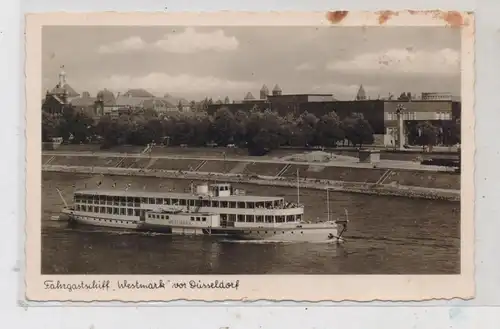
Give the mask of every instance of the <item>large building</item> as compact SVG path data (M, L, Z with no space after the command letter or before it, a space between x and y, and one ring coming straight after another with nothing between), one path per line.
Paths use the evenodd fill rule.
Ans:
M67 78L66 73L64 70L64 65L63 65L59 74L58 81L55 87L51 91L47 90L45 97L42 103L42 109L46 112L53 114L61 114L65 106L71 103L71 101L80 96L67 82Z
M47 90L45 97L42 101L42 110L49 113L56 114L61 114L65 106L71 106L77 110L84 112L97 119L106 114L116 117L122 114L150 109L162 113L174 111L190 111L190 106L188 101L182 98L176 98L166 93L163 97L157 97L144 89L130 89L123 94L117 93L116 98L114 93L106 88L97 92L96 97L92 97L89 92L84 91L81 95L67 83L67 76L62 65L59 75L59 81L55 87L51 90Z
M316 94L312 93L308 94L284 94L280 86L276 83L270 95L267 85L263 85L259 92L259 99L256 99L251 92L248 92L242 101L234 101L230 104L224 104L220 102L208 105L207 113L212 114L222 107L224 107L234 112L239 110L248 111L254 109L264 110L269 109L276 110L282 114L286 112L294 112L299 111L299 104L315 102L327 102L335 100L332 94Z
M335 111L341 120L354 114L361 114L370 124L374 130L376 144L389 146L395 144L397 128L397 116L396 111L398 107L403 109L403 118L406 128L423 121L429 121L434 125L443 129L456 119L460 118L461 108L461 103L452 97L446 98L431 97L430 93L422 93L422 99L412 100L411 96L403 99L368 99L364 89L361 85L354 101L344 101L336 100L332 94L283 94L281 88L276 84L272 94L265 97L264 93L268 88L264 85L260 92L261 97L257 101L249 92L242 102L230 104L215 104L209 105L208 111L210 115L224 106L234 113L239 110L248 111L252 109L264 110L269 109L278 113L283 116L290 115L298 116L305 112L311 113L318 117Z
M435 100L444 101L458 101L459 99L448 92L422 92L421 95L421 100L431 101Z

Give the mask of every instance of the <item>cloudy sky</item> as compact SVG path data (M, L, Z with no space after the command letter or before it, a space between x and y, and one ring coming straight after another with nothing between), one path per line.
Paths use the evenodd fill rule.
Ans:
M167 93L192 99L201 99L205 97L240 99L249 91L257 98L261 85L266 84L271 90L276 83L280 85L284 93L333 93L337 99L353 99L360 84L363 84L370 98L385 97L390 93L433 91L451 92L460 95L460 35L458 29L429 27L368 27L192 27L76 27L44 27L42 43L43 90L51 89L57 82L61 64L65 66L68 82L77 92L88 91L93 95L102 88L123 92L130 88L144 88L159 96Z

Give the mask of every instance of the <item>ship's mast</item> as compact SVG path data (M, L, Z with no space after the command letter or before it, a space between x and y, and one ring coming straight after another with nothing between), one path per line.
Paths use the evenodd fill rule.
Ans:
M299 170L297 167L297 203L299 206L300 202L300 191L299 174Z
M58 193L66 208L68 208L68 205L63 196L62 193L59 189L60 188L56 188L56 190Z
M327 221L330 221L330 210L329 203L330 205L329 198L329 189L327 186L326 190L327 200Z

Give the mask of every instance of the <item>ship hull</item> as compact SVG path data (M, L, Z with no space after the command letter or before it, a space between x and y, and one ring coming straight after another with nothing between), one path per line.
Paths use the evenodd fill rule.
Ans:
M177 235L202 235L219 236L235 240L259 240L283 242L332 242L339 241L337 225L328 224L304 224L300 226L292 227L262 227L256 228L248 227L244 228L230 227L216 227L209 228L154 224L140 221L132 217L123 216L113 217L96 216L72 211L68 211L63 213L68 219L70 224L80 224L104 227L117 228L159 233L165 233Z
M115 228L130 229L135 230L140 227L140 222L134 219L125 217L110 217L98 216L70 211L66 212L63 212L63 215L67 216L69 224L79 224L96 226L105 227Z
M277 229L255 230L246 230L239 232L228 233L228 238L239 240L260 240L286 242L319 242L336 241L338 230L334 227L326 227L322 228L315 228L307 229L303 228L291 229Z

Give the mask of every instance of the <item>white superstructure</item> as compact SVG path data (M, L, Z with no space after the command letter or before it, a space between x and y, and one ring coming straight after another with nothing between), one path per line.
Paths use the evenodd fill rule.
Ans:
M70 221L100 226L159 231L166 231L170 233L222 235L253 239L304 240L314 232L319 234L325 240L337 237L337 224L333 222L315 224L303 223L304 206L288 202L280 197L251 196L234 190L230 184L203 184L191 189L191 193L172 193L137 191L103 190L99 189L78 191L74 193L73 205L63 210L64 214L68 215Z

